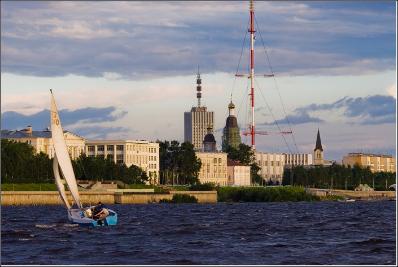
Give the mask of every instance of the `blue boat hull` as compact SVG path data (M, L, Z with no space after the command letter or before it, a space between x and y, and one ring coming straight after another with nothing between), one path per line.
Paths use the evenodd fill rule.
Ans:
M94 227L99 226L103 226L116 225L118 220L116 212L108 208L109 214L104 220L98 221L91 218L85 216L83 210L79 209L69 209L68 212L68 218L70 222L74 224L78 224L81 226L90 226Z

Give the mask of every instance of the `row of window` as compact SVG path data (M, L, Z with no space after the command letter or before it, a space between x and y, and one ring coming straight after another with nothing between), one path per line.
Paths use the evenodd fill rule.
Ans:
M153 153L157 153L157 148L153 147L144 147L137 145L128 145L127 143L126 148L126 150L129 151L139 151ZM104 151L106 147L106 151L114 151L114 149L115 145L97 145L97 151ZM95 146L93 145L89 145L91 146L87 146L88 153L89 152L95 152ZM124 151L124 145L116 145L116 150L119 151Z
M270 166L282 166L283 164L283 162L277 161L270 161ZM260 161L262 160L258 161L258 164L261 166L268 166L268 161Z

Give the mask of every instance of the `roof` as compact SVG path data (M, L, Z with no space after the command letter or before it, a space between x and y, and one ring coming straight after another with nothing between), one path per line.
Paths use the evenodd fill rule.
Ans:
M245 165L240 162L241 161L233 160L228 158L227 161L227 166L248 166L249 168L249 165Z
M206 134L204 138L203 143L216 143L216 141L214 135L211 133L207 133L209 134Z
M237 118L234 116L228 116L226 120L226 126L224 127L230 128L234 128L238 127Z
M318 128L318 130L316 144L314 151L317 150L319 150L323 151L322 145L321 142L320 133Z
M39 131L32 131L32 133L31 134L24 130L1 130L1 138L8 139L28 138L51 138L51 131L46 129L47 130ZM68 131L64 130L63 132L65 133L69 133L77 136L79 136Z

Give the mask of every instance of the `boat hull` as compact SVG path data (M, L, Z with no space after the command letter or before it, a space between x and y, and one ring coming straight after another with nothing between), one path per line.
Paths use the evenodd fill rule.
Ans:
M85 216L83 210L79 209L69 209L68 212L68 218L71 223L80 225L81 226L90 226L94 227L99 226L103 226L116 225L118 220L117 218L117 214L114 210L108 209L109 213L109 215L104 219L100 221L95 220L91 218Z

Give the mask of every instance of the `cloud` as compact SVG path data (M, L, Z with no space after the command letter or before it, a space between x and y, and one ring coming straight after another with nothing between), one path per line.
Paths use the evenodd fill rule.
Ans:
M347 123L354 124L360 124L364 125L369 124L374 124L395 123L396 117L396 100L393 96L377 95L353 98L351 97L344 97L332 103L322 104L312 104L297 108L293 111L296 113L287 116L291 124L299 124L311 122L322 122L330 120L330 112L335 112L336 114L339 109L343 110L342 116L345 118ZM310 116L310 113L318 112L319 111L327 111L328 118L323 119ZM288 124L286 117L276 121L280 124ZM263 125L270 125L275 124L272 122L268 122Z
M395 84L390 85L387 89L387 92L388 94L396 99L397 99L397 85Z
M136 133L138 131L131 131L130 128L124 127L114 127L94 126L87 126L83 127L79 127L73 128L73 132L87 139L108 139L111 135L116 136L117 136L117 139L121 139L121 138L126 136L127 133L135 132Z
M140 79L174 75L184 75L192 72L192 67L200 64L206 72L233 72L239 57L248 19L248 4L244 2L180 2L176 3L126 2L22 2L2 1L1 6L2 28L1 45L2 71L17 74L51 77L71 74L112 79ZM361 74L395 68L395 6L391 3L359 4L355 6L337 5L331 6L314 3L274 2L260 2L255 3L257 21L266 45L272 48L269 53L274 70L279 74L295 75L316 74L338 75L347 74ZM256 39L256 67L259 72L265 72L267 65L259 33ZM244 57L248 56L247 41Z
M79 122L84 123L94 123L113 122L125 116L128 113L125 111L119 111L114 107L94 108L92 107L82 108L83 109L72 110L64 109L59 111L60 116L63 126L65 127L75 124ZM30 115L26 115L13 111L7 111L2 114L1 121L3 129L8 129L12 130L16 129L20 129L28 125L32 125L35 129L39 130L44 129L49 126L49 116L50 111L46 109Z
M310 116L307 112L298 112L297 114L293 114L289 115L282 119L274 121L275 122L266 122L259 125L274 125L275 123L282 124L287 124L288 122L291 124L297 124L314 123L312 122L320 123L325 121L322 119Z

